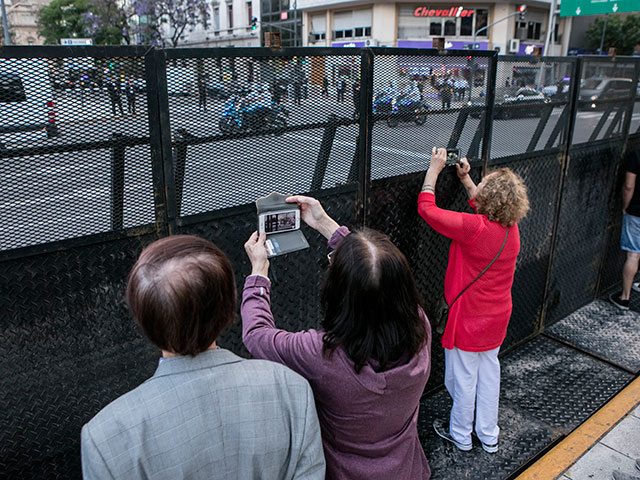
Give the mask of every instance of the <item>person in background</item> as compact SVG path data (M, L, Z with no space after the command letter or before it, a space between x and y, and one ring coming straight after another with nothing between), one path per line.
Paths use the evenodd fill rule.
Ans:
M306 380L286 367L268 361L243 359L217 345L218 335L236 319L236 290L232 266L225 254L209 241L192 235L176 235L159 240L144 249L130 274L126 292L127 302L142 331L163 354L154 376L139 386L110 403L82 428L81 437L82 470L84 479L253 479L325 479L325 468L320 431L312 392Z
M207 110L207 86L205 77L200 77L198 84L198 106L199 110L203 110L206 114Z
M526 188L521 178L508 169L503 168L489 174L476 186L469 174L470 166L465 157L456 165L458 176L468 193L471 206L477 214L448 211L436 206L434 185L446 162L446 148L432 149L431 160L418 201L418 213L435 231L452 240L450 247L444 287L445 299L450 308L442 342L445 354L445 385L453 401L449 422L438 418L433 424L437 434L464 452L472 449L471 436L475 414L475 431L485 451L495 453L498 449L498 410L500 387L500 368L498 352L505 338L512 309L511 290L520 243L519 231L517 222L525 216L529 208Z
M136 94L135 87L130 77L127 81L126 88L125 92L127 101L128 113L135 116L136 114Z
M329 95L328 91L329 83L329 82L326 76L323 77L322 86L322 96L324 96L328 97Z
M342 76L338 81L337 90L337 102L339 103L343 103L344 101L344 97L347 86L346 81Z
M360 94L361 87L359 79L356 79L352 86L352 97L354 108L354 116L357 116L359 114Z
M119 107L120 115L124 115L121 96L120 83L115 81L112 77L107 82L107 89L111 104L112 109L114 116L117 115L116 107Z
M417 433L417 421L420 399L429 376L431 328L422 308L411 270L405 257L383 233L368 229L352 233L329 217L316 199L294 195L286 201L299 204L302 219L329 240L330 263L321 294L321 303L324 314L321 330L289 332L277 328L270 307L271 283L268 277L269 264L265 249L265 234L253 233L245 245L252 267L251 275L246 278L241 309L244 342L249 352L257 358L269 359L288 366L309 380L313 389L321 427L327 468L327 479L412 480L430 478L430 470Z
M440 93L442 104L442 109L447 109L451 108L451 102L453 93L453 89L450 83L447 78L442 84L440 88Z
M625 169L625 178L622 190L622 229L620 245L621 250L626 251L626 258L622 272L622 290L611 294L609 298L613 305L622 310L628 310L631 290L640 291L640 284L632 282L637 272L640 258L640 187L638 183L638 175L640 171L640 148L631 153Z

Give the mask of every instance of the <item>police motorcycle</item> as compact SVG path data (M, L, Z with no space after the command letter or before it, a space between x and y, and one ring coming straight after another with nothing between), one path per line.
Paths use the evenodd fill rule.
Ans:
M233 134L251 132L273 132L276 134L282 134L288 125L286 117L290 114L285 108L271 101L270 95L266 96L263 92L262 94L252 95L250 94L246 97L235 95L229 98L224 107L220 118L218 124L220 131L224 134Z
M409 92L404 92L391 101L391 114L387 119L387 125L391 128L398 126L400 122L414 122L418 125L423 125L427 119L427 111L430 107L426 102L420 99L420 95Z

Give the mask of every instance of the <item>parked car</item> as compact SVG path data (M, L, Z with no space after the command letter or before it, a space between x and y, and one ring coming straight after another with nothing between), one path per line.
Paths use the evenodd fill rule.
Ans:
M593 110L603 107L600 101L604 100L618 98L623 99L630 97L632 93L632 80L627 78L615 78L593 77L582 81L579 94L579 99L581 106Z
M0 145L8 146L14 143L20 143L49 138L58 135L58 128L56 122L56 114L52 86L46 73L47 69L46 59L31 59L29 63L25 63L15 58L0 59Z
M543 93L528 87L523 87L516 90L512 93L504 93L502 99L496 94L496 101L494 107L494 119L501 119L520 118L530 116L540 116L543 110L539 107L549 102ZM483 110L477 109L469 114L474 118L479 118ZM478 107L485 107L485 103L474 102L471 106Z

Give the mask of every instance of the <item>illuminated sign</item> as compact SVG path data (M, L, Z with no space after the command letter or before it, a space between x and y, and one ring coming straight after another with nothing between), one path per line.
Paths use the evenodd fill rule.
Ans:
M426 7L417 7L414 11L414 17L471 17L475 11L472 9L465 9L461 6L458 7L454 7L443 9L438 9Z

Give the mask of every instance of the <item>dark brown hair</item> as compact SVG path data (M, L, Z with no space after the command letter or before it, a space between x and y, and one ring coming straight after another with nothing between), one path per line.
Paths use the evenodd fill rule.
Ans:
M234 321L236 313L236 290L232 266L226 255L212 243L199 237L190 235L177 235L160 239L144 249L130 274L126 291L127 302L135 318L145 334L155 345L164 350L181 355L195 355L207 349L227 326Z
M349 234L342 242L334 253L321 294L321 301L325 314L322 326L325 331L323 338L323 351L331 353L336 348L341 347L353 362L357 373L370 360L377 362L376 370L385 371L389 364L398 361L406 355L410 357L419 352L428 340L429 334L425 321L421 314L420 299L411 270L405 257L390 240L387 236L374 230L366 229Z

